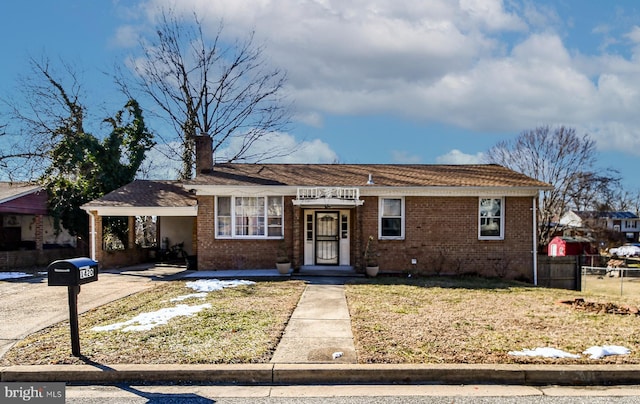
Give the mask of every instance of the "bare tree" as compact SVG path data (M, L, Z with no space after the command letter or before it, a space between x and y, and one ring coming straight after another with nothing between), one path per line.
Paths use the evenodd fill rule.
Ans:
M0 166L8 167L10 178L36 180L47 189L49 200L49 212L57 229L62 225L73 234L84 234L88 229L86 222L87 216L79 209L83 203L101 196L133 180L148 151L153 145L153 136L144 123L143 112L135 99L128 100L124 107L113 115L98 121L109 128L109 134L97 137L86 131L87 110L81 100L82 88L73 69L68 65L64 65L64 74L60 75L50 66L48 60L38 61L31 59L31 73L22 79L20 97L10 100L3 100L10 110L10 122L17 130L8 135L14 145L11 149L1 149Z
M586 135L582 136L577 135L575 129L562 126L556 127L542 126L521 133L518 137L510 141L499 142L487 152L487 159L489 163L499 164L552 185L553 189L542 192L538 217L539 230L538 235L540 245L546 245L559 227L558 220L561 214L570 208L591 208L597 205L599 196L604 195L605 191L618 183L619 179L611 176L611 170L604 173L597 172L595 168L596 154L595 142Z
M75 123L81 131L82 119L85 112L78 102L82 89L75 73L69 65L62 63L65 81L53 79L54 73L47 58L39 61L32 58L29 62L31 70L18 80L19 90L15 97L1 99L7 109L7 123L3 134L4 140L1 144L0 158L11 179L34 179L41 175L48 162L49 153L60 139L59 129L69 122L69 116L79 117ZM62 86L68 90L61 98ZM69 109L70 104L78 108L74 111Z
M22 170L19 169L24 166L24 161L30 157L31 153L21 147L22 145L18 137L7 132L8 124L0 124L0 181L13 181L25 179Z
M253 32L244 40L230 44L222 39L223 23L219 23L218 30L210 40L206 36L202 24L194 14L192 25L180 19L171 11L163 11L153 40L142 44L143 57L134 62L134 86L128 90L124 78L119 79L124 91L140 91L154 102L161 112L161 116L173 125L176 137L162 139L166 144L178 140L181 146L173 158L181 161L181 179L191 178L194 165L195 136L206 134L212 137L214 154L231 145L233 152L226 156L215 156L226 161L263 161L288 154L291 150L284 150L275 143L266 150L251 149L257 141L269 133L283 131L290 122L289 109L282 94L286 79L285 73L278 69L270 69L263 55L263 47L255 46Z

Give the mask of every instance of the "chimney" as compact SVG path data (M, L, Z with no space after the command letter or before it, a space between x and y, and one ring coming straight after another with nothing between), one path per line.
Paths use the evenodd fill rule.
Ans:
M196 177L202 173L210 173L213 169L212 142L212 138L207 134L205 133L195 137L196 159Z

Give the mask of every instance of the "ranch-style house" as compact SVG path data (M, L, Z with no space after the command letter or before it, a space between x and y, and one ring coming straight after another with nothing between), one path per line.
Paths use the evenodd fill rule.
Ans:
M132 229L135 216L155 216L157 223L157 238L167 244L184 243L184 250L196 259L198 270L261 269L275 268L277 250L284 244L296 271L310 271L328 269L363 272L364 250L368 239L372 237L381 273L472 274L536 281L536 210L540 190L549 189L549 185L498 165L302 164L213 164L210 137L198 136L196 177L188 181L163 181L137 180L83 206L91 218L91 256L104 267L130 264L144 259L131 236L126 250L116 257L102 248L103 218L109 216L128 217Z

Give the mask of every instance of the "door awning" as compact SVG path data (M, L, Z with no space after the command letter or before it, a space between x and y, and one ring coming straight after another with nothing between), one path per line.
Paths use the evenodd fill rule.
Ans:
M326 207L343 206L341 207L359 206L363 205L364 201L360 199L360 195L359 188L353 187L297 187L296 199L292 201L294 205L299 206L316 207L314 206Z

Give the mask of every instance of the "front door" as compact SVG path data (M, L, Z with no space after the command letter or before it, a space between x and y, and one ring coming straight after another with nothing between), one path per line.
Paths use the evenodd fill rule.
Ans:
M339 244L340 216L339 212L316 212L316 216L315 227L316 231L315 238L315 265L338 265L339 261Z

